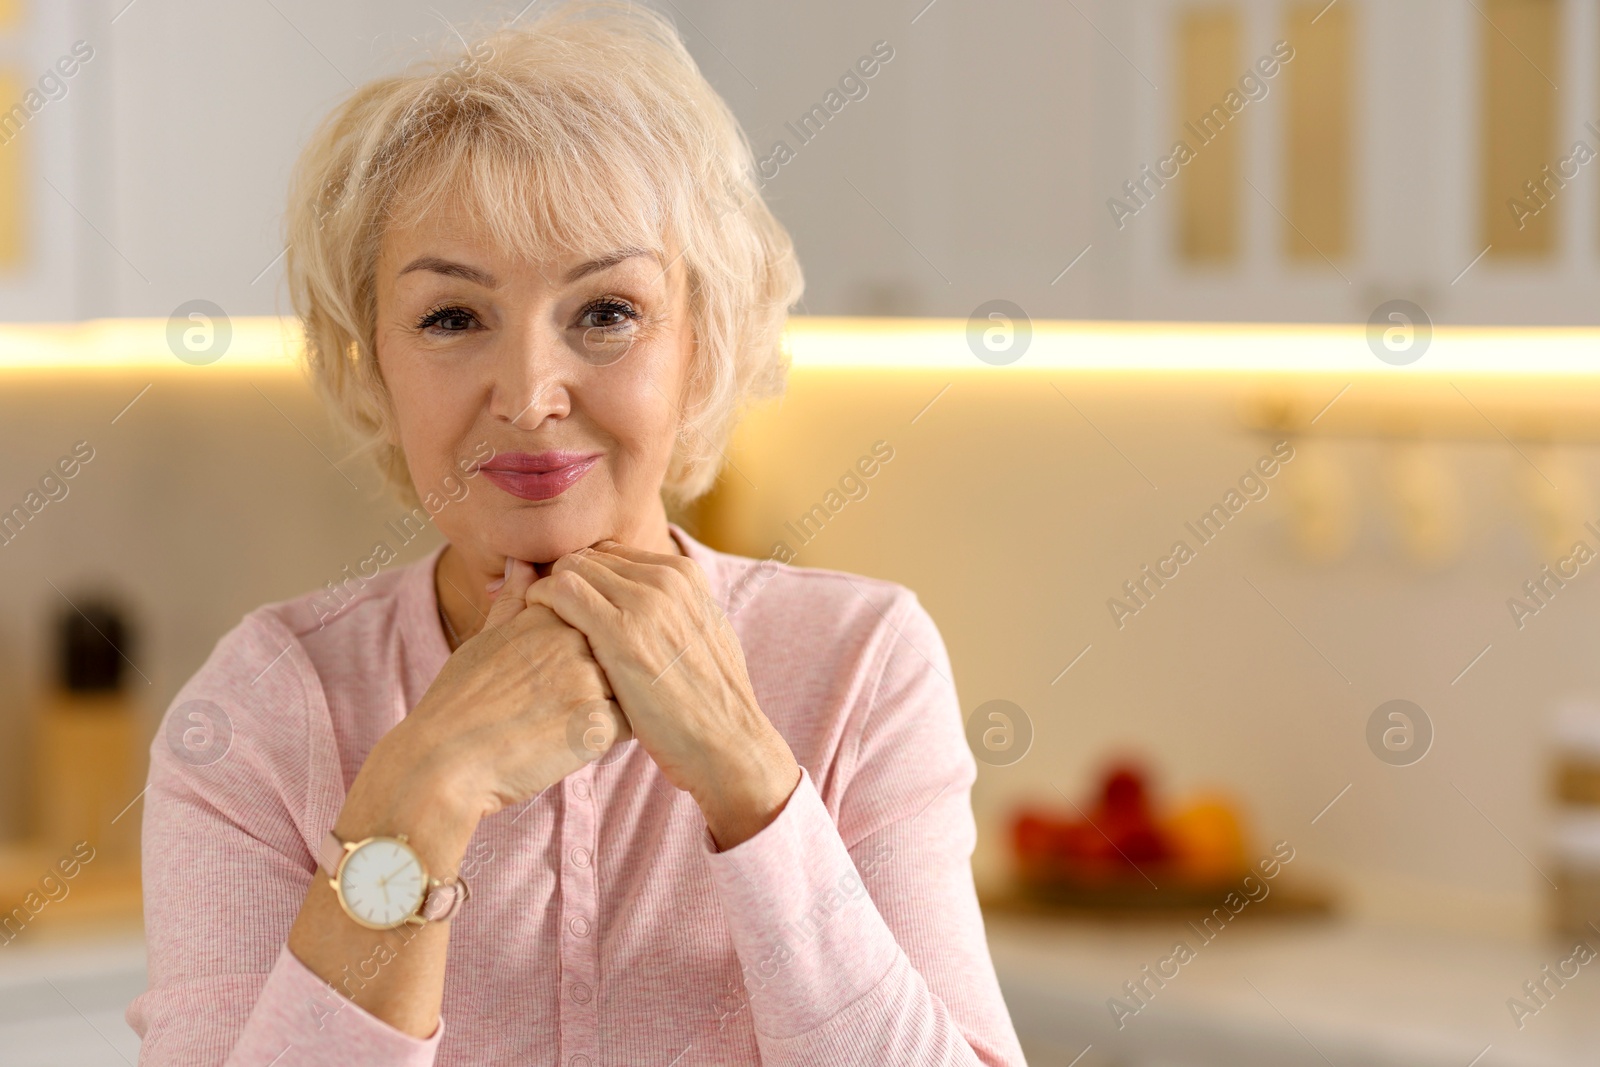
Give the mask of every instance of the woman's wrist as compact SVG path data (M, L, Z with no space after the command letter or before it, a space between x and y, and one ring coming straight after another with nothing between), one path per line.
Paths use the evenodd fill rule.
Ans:
M746 755L734 760L725 771L709 776L714 786L695 795L718 851L726 851L752 838L773 822L786 805L801 780L800 768L787 746L773 731L776 743L759 746L760 757L753 759Z
M410 758L398 728L377 743L352 786L333 830L342 841L355 841L371 836L406 836L432 877L443 878L455 875L483 813L483 805L458 784L461 778L438 760Z

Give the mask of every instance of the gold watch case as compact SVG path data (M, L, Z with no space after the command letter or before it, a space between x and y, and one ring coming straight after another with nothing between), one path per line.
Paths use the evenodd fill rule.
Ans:
M432 879L420 857L410 845L406 834L392 836L375 835L353 842L342 842L344 851L337 869L329 880L342 909L348 917L362 927L373 930L392 930L408 924L420 926L430 921L421 914L431 887L440 884L437 879ZM364 847L377 843L396 844L410 854L421 875L422 889L412 910L398 921L386 924L373 923L361 917L346 898L343 883L346 867L351 858Z

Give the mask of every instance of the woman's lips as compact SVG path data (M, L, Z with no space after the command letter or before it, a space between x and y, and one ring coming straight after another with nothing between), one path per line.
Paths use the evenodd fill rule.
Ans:
M600 453L547 452L534 455L523 453L499 453L478 471L493 483L510 494L529 500L543 500L558 496L582 478L600 457Z

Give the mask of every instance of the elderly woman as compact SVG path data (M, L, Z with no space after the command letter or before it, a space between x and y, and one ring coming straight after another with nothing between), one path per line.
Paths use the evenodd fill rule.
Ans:
M988 956L969 865L975 835L968 794L975 775L940 634L912 592L888 582L717 553L668 520L666 509L708 491L739 408L782 389L781 327L802 286L789 239L760 199L749 145L666 21L626 5L577 4L472 44L458 63L367 84L334 112L302 155L289 208L289 274L314 382L447 542L411 566L373 566L338 589L265 606L243 618L179 694L153 750L143 838L150 987L128 1010L148 1064L331 1065L1020 1064L1022 1056Z

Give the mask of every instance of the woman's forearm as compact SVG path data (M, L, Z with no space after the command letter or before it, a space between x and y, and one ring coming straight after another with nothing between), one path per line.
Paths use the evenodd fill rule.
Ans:
M366 1011L404 1032L423 1039L431 1036L438 1027L449 935L449 922L429 922L419 927L407 923L393 930L371 930L359 925L344 912L326 872L318 870L289 934L288 948L305 966ZM445 774L436 770L419 771L401 753L403 743L398 728L376 746L351 788L333 831L342 841L353 842L372 836L406 835L431 877L443 879L455 875L482 813L458 799Z
M531 564L513 559L483 629L454 652L419 703L373 747L349 791L333 830L342 842L405 834L431 877L444 880L456 875L477 825L486 814L530 798L603 753L629 729L584 638L545 607L529 608L524 597L534 575ZM438 1026L449 934L447 921L373 932L346 915L326 873L318 872L287 938L288 949L302 964L372 1015L417 1038L431 1038ZM573 742L574 725L584 732L581 746Z

